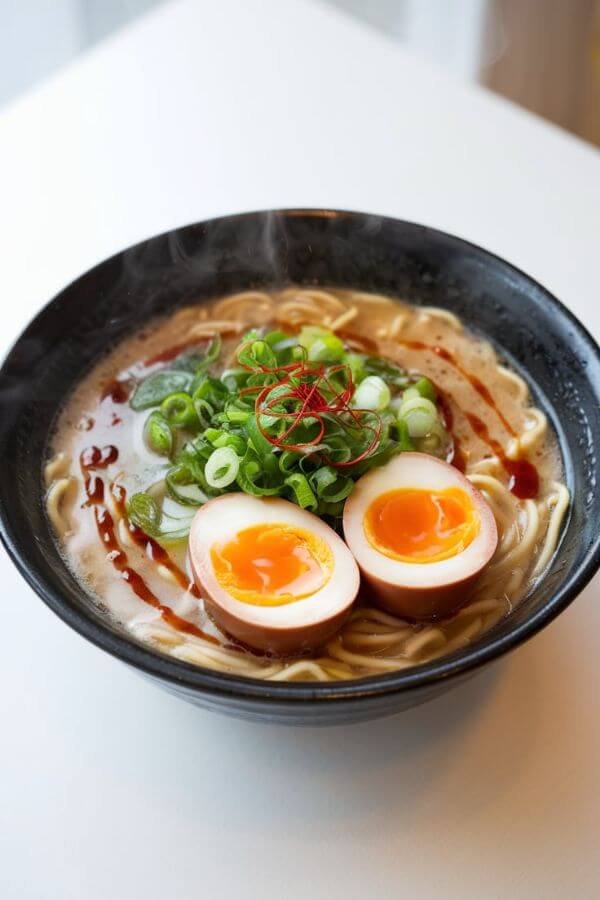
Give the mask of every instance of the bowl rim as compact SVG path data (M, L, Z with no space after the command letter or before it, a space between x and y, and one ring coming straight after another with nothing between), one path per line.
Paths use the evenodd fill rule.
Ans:
M468 674L503 655L528 640L560 614L586 586L600 567L600 532L582 560L560 588L534 613L504 635L496 636L478 646L468 646L431 662L400 671L335 682L275 682L215 671L178 660L139 642L85 611L85 606L73 608L66 604L61 594L28 562L26 548L22 549L13 534L7 511L0 501L0 538L11 559L27 583L51 610L70 627L93 644L148 675L189 692L225 698L241 698L274 704L281 702L312 705L325 701L350 701L368 697L380 697L404 693ZM208 227L221 222L275 216L284 219L295 216L367 219L371 218L420 231L440 239L448 246L467 249L492 260L509 274L525 280L548 302L557 316L569 323L590 354L600 365L600 347L588 330L564 304L531 276L492 252L468 240L432 227L393 217L341 209L292 207L278 209L250 211L189 223L146 238L109 256L71 281L44 305L22 331L6 354L0 368L0 382L5 374L5 367L15 350L36 326L45 313L64 293L93 272L148 243L191 228ZM90 600L82 587L80 592Z

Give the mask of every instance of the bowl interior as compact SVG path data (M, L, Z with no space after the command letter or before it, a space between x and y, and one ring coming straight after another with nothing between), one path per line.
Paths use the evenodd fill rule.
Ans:
M521 272L479 248L439 232L410 223L361 214L299 210L233 216L191 226L148 240L106 261L71 284L38 315L13 348L0 373L0 457L4 462L0 479L0 515L4 542L28 581L60 616L98 645L155 676L209 689L306 698L404 689L474 667L517 644L558 613L583 586L598 566L598 530L600 495L594 491L597 468L594 446L600 434L600 365L597 346L574 318L541 287ZM535 403L547 412L558 434L573 504L558 553L541 584L508 617L471 646L418 669L338 685L266 684L204 671L136 645L98 612L64 563L51 534L42 501L41 466L57 409L78 381L106 350L150 319L178 307L249 287L280 286L288 283L348 287L384 293L418 304L439 306L455 312L471 328L486 335L529 383Z

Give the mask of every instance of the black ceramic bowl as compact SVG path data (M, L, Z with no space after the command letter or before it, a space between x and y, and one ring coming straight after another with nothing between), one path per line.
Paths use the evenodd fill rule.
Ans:
M525 274L482 249L438 231L410 223L361 214L321 210L293 210L232 216L197 224L151 239L108 259L70 285L45 307L17 341L0 371L0 527L4 545L27 581L50 608L79 633L174 693L209 708L257 720L314 724L348 722L390 714L434 697L532 636L572 602L600 564L600 495L595 489L597 470L595 448L600 440L600 351L591 336L559 302ZM536 404L546 411L558 434L573 503L557 555L544 579L509 617L465 649L412 670L338 683L269 683L201 669L162 655L132 641L98 612L62 560L44 512L41 473L49 433L59 406L93 363L110 347L148 319L182 305L254 286L278 286L289 283L358 288L402 297L414 303L439 306L457 313L467 325L489 337L530 385Z

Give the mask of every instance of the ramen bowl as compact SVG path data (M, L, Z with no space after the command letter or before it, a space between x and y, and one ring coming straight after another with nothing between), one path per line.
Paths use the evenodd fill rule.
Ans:
M596 343L569 311L529 276L481 248L431 228L373 215L325 210L286 210L230 216L184 227L143 242L112 257L79 278L52 300L23 332L0 369L0 457L0 531L6 549L30 586L61 619L84 637L166 689L202 707L253 720L310 725L345 723L393 714L440 694L527 640L565 609L595 573L600 563L600 497L595 489L597 444L600 439L600 354ZM94 604L61 555L45 512L42 468L58 409L86 373L110 348L154 318L191 304L250 288L273 288L288 284L348 288L403 298L413 304L446 309L494 345L503 359L527 381L534 404L545 412L557 436L572 501L557 550L546 573L510 614L467 646L431 662L387 674L334 682L274 682L211 671L165 655L132 639Z

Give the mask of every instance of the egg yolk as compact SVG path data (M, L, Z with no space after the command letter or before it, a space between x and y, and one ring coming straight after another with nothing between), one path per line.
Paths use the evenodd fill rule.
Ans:
M214 574L221 587L237 600L256 605L283 605L313 594L327 582L333 569L333 557L330 547L320 538L308 531L285 524L271 523L252 526L237 533L233 539L213 545L210 552Z
M363 525L366 537L374 548L389 558L408 563L428 563L440 561L461 553L471 542L479 531L479 520L471 499L465 490L457 487L452 487L442 490L432 490L416 488L403 488L390 491L379 496L370 504L364 516Z

